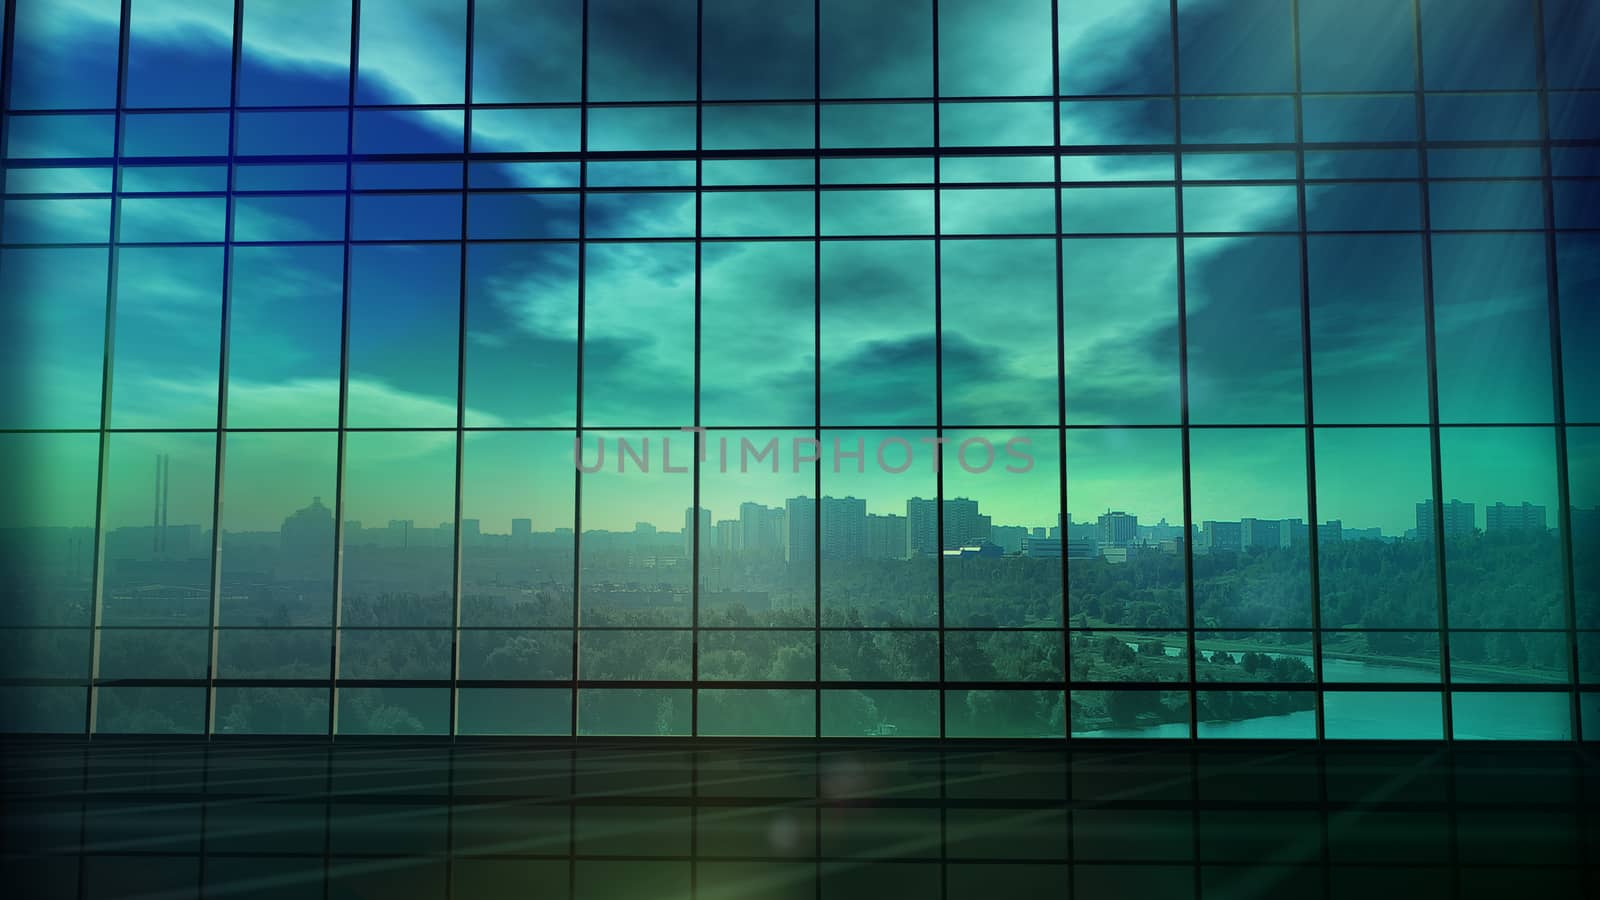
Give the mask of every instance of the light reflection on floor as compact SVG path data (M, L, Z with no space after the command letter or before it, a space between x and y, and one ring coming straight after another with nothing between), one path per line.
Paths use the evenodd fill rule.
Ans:
M18 743L4 747L5 877L9 896L36 898L552 898L946 898L1406 897L1600 897L1600 784L1592 753L1580 748L1503 748L1109 747L1091 750L782 745L529 747L510 745L96 743Z

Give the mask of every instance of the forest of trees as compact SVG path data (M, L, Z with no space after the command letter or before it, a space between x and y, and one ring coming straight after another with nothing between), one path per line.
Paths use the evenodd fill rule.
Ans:
M1061 561L1029 558L947 559L941 641L936 560L825 560L816 606L794 601L810 594L811 566L721 563L741 592L703 592L698 633L686 584L635 568L628 582L587 581L574 641L571 581L518 575L514 560L500 560L489 577L462 584L461 631L452 633L449 590L406 591L384 572L413 572L424 560L388 560L404 549L354 548L348 562L338 666L341 731L424 734L448 731L452 672L460 679L460 729L568 733L575 646L580 681L578 728L587 733L688 733L694 717L705 734L812 734L819 716L824 735L937 734L942 702L947 734L1045 735L1188 721L1192 664L1201 721L1229 721L1311 708L1311 692L1274 689L1313 681L1310 559L1300 547L1194 557L1195 630L1189 633L1181 554L1135 551L1126 563L1069 559L1069 640L1062 639ZM1459 681L1567 680L1571 666L1558 543L1553 536L1495 534L1453 539L1446 544L1452 678ZM295 594L282 582L230 585L217 639L217 732L321 732L327 728L332 651L328 621L280 599ZM1350 541L1320 547L1322 659L1414 667L1420 683L1440 677L1438 566L1425 542ZM155 615L100 632L98 727L107 731L191 731L203 728L210 631L202 627L175 628ZM85 628L6 630L0 672L11 679L57 679L54 684L5 689L6 705L24 721L82 723L89 649ZM1600 641L1579 639L1581 671L1600 673ZM1262 690L1206 690L1207 683L1261 684ZM561 566L536 559L519 571L546 573ZM193 683L193 687L139 684L150 679ZM693 696L696 656L699 682L718 682ZM269 681L263 685L229 684L228 679Z

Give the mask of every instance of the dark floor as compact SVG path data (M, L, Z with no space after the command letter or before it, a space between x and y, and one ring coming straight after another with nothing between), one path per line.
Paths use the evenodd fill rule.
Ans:
M334 745L96 743L21 744L4 747L4 895L31 898L664 898L973 898L1398 897L1600 897L1600 773L1592 749L1550 748L1107 747L1103 749L819 748L815 745L699 746Z

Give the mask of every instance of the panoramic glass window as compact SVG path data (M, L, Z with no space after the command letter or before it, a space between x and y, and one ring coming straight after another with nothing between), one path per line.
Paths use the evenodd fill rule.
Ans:
M1577 740L1600 735L1600 374L1599 105L1593 4L1565 0L336 0L16 0L6 3L0 225L0 648L4 730L79 734L690 736L820 738Z

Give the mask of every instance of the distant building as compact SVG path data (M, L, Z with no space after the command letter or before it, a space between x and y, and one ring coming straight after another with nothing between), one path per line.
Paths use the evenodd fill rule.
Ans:
M824 496L821 502L821 517L822 537L821 550L823 559L858 559L866 556L867 542L865 499L851 497L837 498Z
M1342 535L1343 541L1359 541L1363 540L1380 541L1384 538L1380 527L1369 527L1367 528L1344 528Z
M718 520L715 525L715 547L719 552L727 554L742 550L742 536L739 520Z
M1067 544L1067 555L1069 559L1093 559L1099 557L1099 546L1097 541L1092 538L1084 538L1080 539L1068 539Z
M321 497L313 497L310 505L295 512L285 518L280 528L280 543L286 555L297 556L332 553L334 525L332 510L321 502Z
M938 509L937 500L914 497L906 500L906 524L907 556L932 556L939 550Z
M1030 537L1024 540L1022 551L1025 557L1036 558L1061 558L1062 552L1061 542L1059 538L1041 537Z
M1525 501L1518 505L1514 506L1499 502L1485 508L1486 524L1485 532L1533 532L1542 533L1546 531L1546 507Z
M1204 520L1201 525L1200 535L1195 547L1195 554L1207 554L1221 552L1239 552L1243 547L1241 523L1209 520Z
M958 549L965 546L977 546L989 540L990 517L980 514L978 501L965 498L954 498L943 501L943 538L942 545L944 549Z
M740 540L742 549L747 552L758 553L776 552L784 549L784 525L785 511L780 508L774 508L752 502L745 502L740 505L739 526L741 534Z
M785 541L785 557L791 564L815 561L816 534L816 504L814 498L802 496L786 500L784 515Z
M906 555L907 540L906 536L907 522L905 517L894 514L867 514L866 519L866 557L877 559L903 559Z
M1138 535L1138 517L1122 511L1109 511L1099 516L1097 522L1097 539L1102 546L1115 547L1126 547L1136 542Z
M1445 537L1469 536L1475 533L1475 504L1452 499L1442 507L1444 533ZM1424 541L1433 541L1435 533L1434 525L1435 511L1434 501L1430 499L1416 503L1416 539Z
M698 520L700 542L703 547L712 545L713 537L711 513L708 508L691 508L685 510L683 534L683 554L685 558L692 558L695 536L695 524ZM635 527L635 535L654 535L656 530L650 523L639 522Z
M532 518L512 518L511 523L511 542L514 547L526 547L531 543L532 527Z
M990 525L990 540L1001 548L1004 553L1015 554L1021 551L1023 540L1029 536L1029 530L1022 526L1000 526Z

